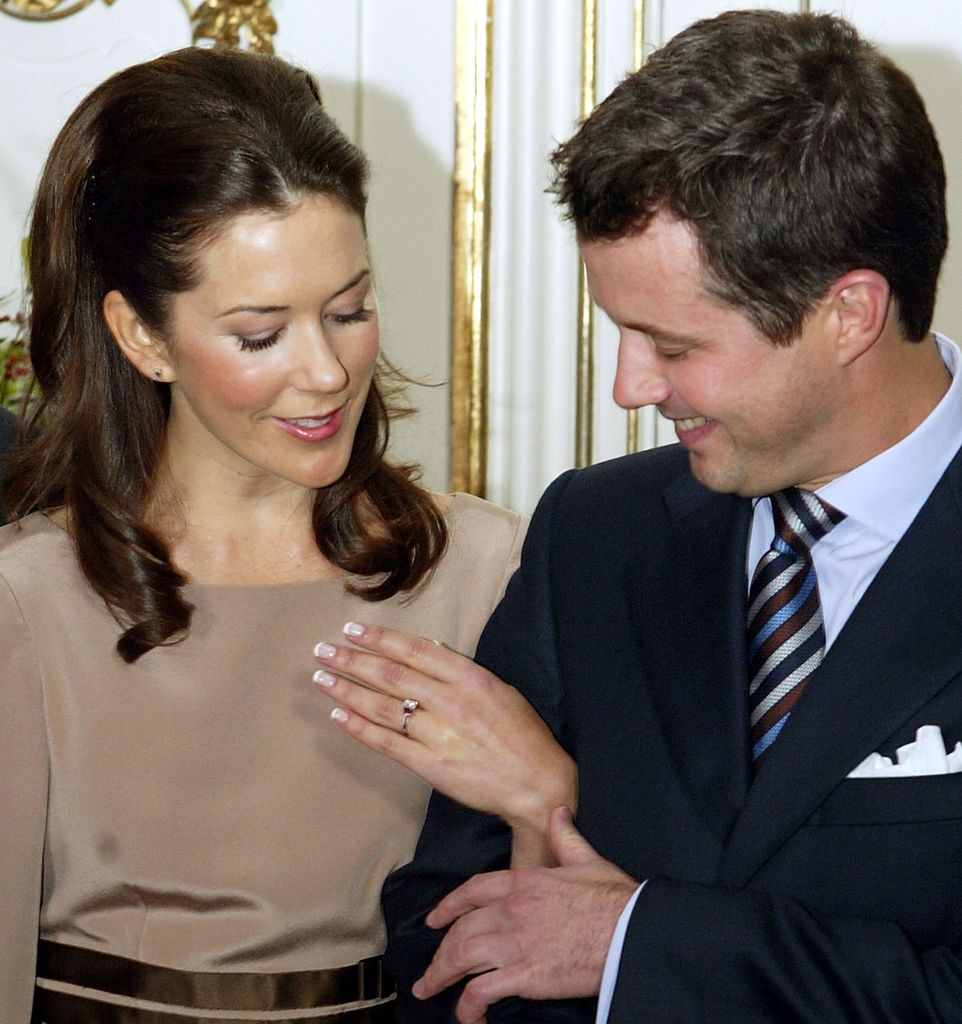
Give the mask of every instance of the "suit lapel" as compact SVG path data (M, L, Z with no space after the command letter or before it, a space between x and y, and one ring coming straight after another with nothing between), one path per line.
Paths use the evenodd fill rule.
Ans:
M750 501L711 493L688 475L675 481L665 492L671 524L663 562L646 561L633 564L626 574L626 597L638 639L643 674L662 731L680 775L708 824L724 840L744 799L748 781L747 692L744 651L745 579L744 561L751 510Z
M890 556L848 620L760 768L732 832L720 879L726 884L741 886L751 878L859 762L876 750L962 670L962 520L959 497L962 458L958 455L911 526Z

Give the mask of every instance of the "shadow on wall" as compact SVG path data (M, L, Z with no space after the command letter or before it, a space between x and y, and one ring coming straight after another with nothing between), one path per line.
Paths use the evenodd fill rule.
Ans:
M951 52L937 49L881 46L882 50L912 77L925 101L930 119L935 126L946 167L947 179L947 201L950 230L949 248L941 273L933 327L962 344L962 225L962 134L958 127L958 99L962 94L962 62Z
M424 483L438 491L447 491L449 475L449 435L451 304L451 240L453 171L417 133L406 103L384 90L335 79L319 78L323 98L333 116L366 152L372 165L367 227L380 306L382 348L389 359L408 375L427 386L411 386L406 394L419 415L393 424L391 451L395 461L419 463L424 469ZM355 110L355 125L348 124L338 111Z
M422 464L425 484L443 492L448 487L449 455L450 296L452 171L416 133L408 107L396 96L346 80L322 79L320 84L326 105L343 129L360 143L370 158L372 171L368 215L368 232L381 309L382 343L385 354L410 377L434 386L410 386L407 397L420 414L393 425L391 452L395 461ZM34 186L33 172L10 175L14 187L5 191L5 205L10 208L3 223L17 224L9 245L14 252L0 276L0 297L20 290L17 241L23 232ZM36 152L37 172L42 156ZM52 138L59 125L49 130Z

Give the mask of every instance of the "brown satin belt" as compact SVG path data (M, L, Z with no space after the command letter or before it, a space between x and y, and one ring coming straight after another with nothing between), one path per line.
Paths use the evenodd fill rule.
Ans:
M41 940L38 948L37 985L33 1021L48 1024L190 1024L193 1020L211 1024L235 1024L239 1021L256 1022L253 1012L270 1012L270 1021L294 1020L308 1024L325 1021L340 1024L386 1024L393 1019L393 1001L372 1007L336 1009L339 1005L389 998L394 991L383 971L381 957L368 958L352 966L324 970L265 974L181 971L82 948ZM116 1005L96 999L97 992L169 1006L171 1012ZM43 981L64 983L92 990L90 998L41 986ZM212 1016L210 1011L228 1011L227 1017ZM317 1009L319 1013L302 1016L304 1010ZM195 1016L191 1010L207 1011ZM289 1017L283 1011L295 1011Z

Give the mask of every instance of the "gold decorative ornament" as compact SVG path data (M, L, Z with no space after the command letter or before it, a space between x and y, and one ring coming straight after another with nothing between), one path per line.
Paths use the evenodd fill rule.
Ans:
M277 31L277 23L267 0L205 0L194 9L189 0L179 0L190 18L194 42L210 41L215 49L242 47L259 52L273 52L273 38ZM0 0L0 12L27 20L50 21L76 14L92 4L95 0ZM117 0L101 0L109 6Z
M88 6L94 0L0 0L0 10L11 15L29 20L53 20L73 14ZM110 5L115 0L105 0Z
M266 0L204 0L192 15L193 37L195 44L203 39L212 40L216 49L235 48L241 46L242 38L246 43L246 48L256 52L274 53L273 37L277 30L277 23Z
M484 497L486 485L487 447L487 382L488 272L490 241L491 130L493 29L493 0L458 0L456 10L456 79L455 83L456 143L454 176L452 361L451 388L451 488Z
M588 290L586 273L583 263L579 262L578 275L578 325L576 369L575 465L580 468L589 465L593 459L594 381L594 307ZM581 115L586 118L595 106L597 94L597 44L598 0L582 0L582 48Z
M632 70L638 70L643 66L645 59L646 36L645 31L645 0L634 0L632 31ZM639 409L630 409L627 414L626 435L626 451L631 454L639 449Z

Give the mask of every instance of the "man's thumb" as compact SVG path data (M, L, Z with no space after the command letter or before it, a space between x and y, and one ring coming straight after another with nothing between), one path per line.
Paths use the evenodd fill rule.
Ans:
M598 854L583 837L574 825L570 809L563 806L554 809L551 813L549 824L549 835L553 851L561 866L570 866L588 863L600 859Z

